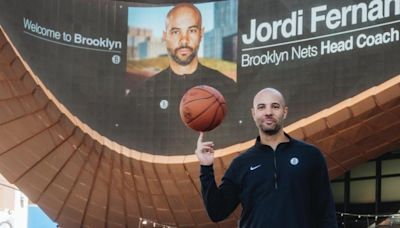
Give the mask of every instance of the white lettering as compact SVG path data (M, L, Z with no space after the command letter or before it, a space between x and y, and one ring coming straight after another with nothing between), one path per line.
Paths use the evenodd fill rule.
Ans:
M122 42L120 41L113 41L108 38L105 39L101 37L96 39L94 38L85 37L78 33L77 33L75 34L74 35L74 43L82 45L91 46L102 48L105 48L110 50L117 49L121 49L122 47Z
M331 30L336 29L339 27L345 27L349 22L351 25L355 25L359 23L363 23L375 21L379 19L382 19L393 16L396 16L400 14L400 0L373 0L368 3L360 3L348 6L345 6L339 9L332 9L328 10L326 5L318 6L311 8L311 31L312 33L316 32L318 27L321 27L320 23L324 23L326 27Z
M303 47L299 45L300 46L294 47L292 47L292 54L291 58L293 59L297 58L298 59L302 59L306 58L313 57L317 56L318 52L318 50L317 46L313 46L309 45L307 47Z
M282 37L287 38L293 37L298 35L302 35L303 31L303 10L296 11L292 11L290 17L282 20L276 20L271 22L264 22L257 24L256 19L250 19L250 29L249 33L242 35L242 42L247 45L249 45L256 41L261 42L266 42L270 40L274 40L278 39Z
M252 19L250 22L250 38L248 35L244 34L242 36L242 40L244 44L250 44L254 42L255 38L255 33L254 33L256 25L256 19Z
M370 35L362 34L358 35L356 42L357 47L360 48L370 47L378 45L385 44L397 41L399 41L400 36L399 32L400 31L393 28L391 28L390 32L378 33L374 35Z
M330 41L332 40L321 41L320 50L320 55L329 54L341 52L348 51L353 49L353 36L350 36L349 39L336 42Z
M317 13L321 12L319 11L324 11L328 8L327 7L326 5L321 5L323 6L313 7L311 10L311 31L312 33L316 32L317 24L318 22L326 20L324 15L318 15L317 17Z
M34 23L30 20L25 18L23 18L24 28L31 31L32 32L43 37L49 38L53 39L58 40L61 38L61 33L57 31L40 26L38 23Z
M268 51L265 54L259 55L250 56L249 54L243 54L241 60L241 65L242 67L246 67L262 65L271 64L278 65L283 61L287 61L289 58L289 53L286 51L281 52L277 52L276 50L271 51L273 52Z
M262 23L257 27L257 31L256 36L258 41L263 42L268 41L270 38L272 33L272 29L270 24L265 22L266 23ZM266 30L265 35L263 35L263 30Z

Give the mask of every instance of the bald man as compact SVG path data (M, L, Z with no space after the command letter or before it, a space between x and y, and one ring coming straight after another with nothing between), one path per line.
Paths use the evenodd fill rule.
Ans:
M203 142L203 132L199 136L195 153L200 161L201 169L201 181L203 200L211 220L215 222L221 221L230 215L240 203L242 207L240 222L240 228L286 227L291 228L337 228L335 211L326 164L323 156L317 148L304 142L292 138L283 131L284 121L288 113L288 109L284 97L278 90L271 88L265 88L255 95L251 112L259 133L254 146L234 159L222 179L221 185L217 187L213 172L214 150L212 141Z
M165 26L165 30L163 33L163 39L166 43L171 70L179 75L190 74L194 72L197 68L199 63L197 54L202 37L204 33L204 29L202 26L202 19L200 11L192 4L188 3L182 3L177 5L172 9L171 9L167 15Z

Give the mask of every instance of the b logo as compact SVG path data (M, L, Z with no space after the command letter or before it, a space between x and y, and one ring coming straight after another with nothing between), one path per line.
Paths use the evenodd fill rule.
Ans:
M292 159L291 157L290 164L295 166L296 165L299 163L299 159L295 157L293 157Z
M115 64L119 64L121 60L121 57L118 55L113 55L112 58L112 62Z
M163 109L167 109L169 105L169 102L168 101L164 99L165 100L161 100L160 103L160 108Z

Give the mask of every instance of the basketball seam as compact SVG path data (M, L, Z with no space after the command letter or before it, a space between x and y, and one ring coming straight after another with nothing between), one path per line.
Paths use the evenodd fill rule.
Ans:
M210 92L209 90L203 88L203 87L199 87L196 89L200 89L199 90L207 92L207 93L216 98L216 100L217 100L219 101L218 97L219 99L219 96L215 96L215 94ZM210 86L209 86L211 89L212 90L223 97L223 94L219 92L219 91L214 88ZM220 103L222 102L218 102ZM223 103L225 103L224 101Z
M197 101L202 100L206 100L211 98L214 97L217 99L214 100L218 101L218 99L214 96L211 94L209 95L211 96L200 98L196 98L198 99L188 101L182 104L184 105L191 104L189 103Z
M209 125L206 129L206 131L209 131L212 126L214 126L216 118L217 115L219 110L221 109L221 105L219 105L216 112L214 113L213 118Z
M214 102L213 102L208 106L201 112L193 118L192 119L191 121L187 122L187 124L190 124L191 123L204 113L208 111L209 108L217 102L219 101L216 99L215 98Z

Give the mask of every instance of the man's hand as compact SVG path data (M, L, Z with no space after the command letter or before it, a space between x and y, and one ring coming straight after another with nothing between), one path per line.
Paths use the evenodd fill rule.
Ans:
M214 144L212 141L204 142L203 143L203 139L204 133L202 132L201 131L197 142L197 147L195 151L195 153L199 159L200 165L203 165L208 166L213 164L214 158L214 151L213 146L214 148Z

